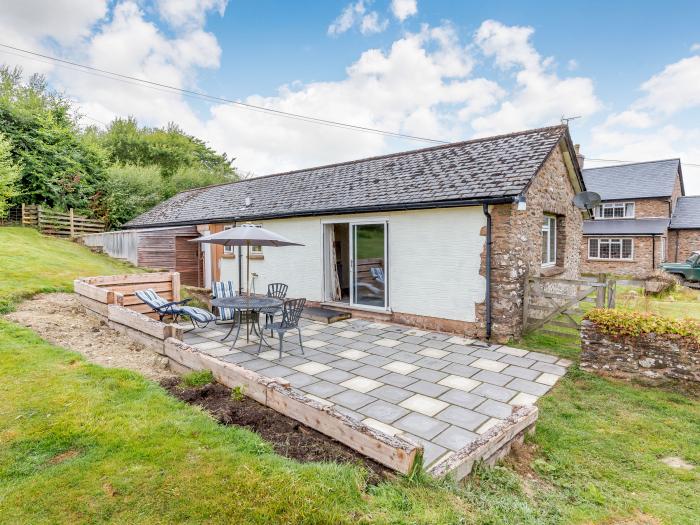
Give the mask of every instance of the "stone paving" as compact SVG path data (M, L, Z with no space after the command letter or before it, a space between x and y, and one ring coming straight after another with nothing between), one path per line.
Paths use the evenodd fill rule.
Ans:
M304 352L302 356L296 331L285 336L283 357L279 359L276 339L269 339L276 349L264 346L257 356L257 337L253 336L248 344L242 336L231 349L231 340L220 342L229 326L218 326L185 334L185 342L208 354L239 365L268 377L282 377L307 395L388 434L402 436L424 446L426 467L461 448L509 415L513 405L533 404L563 376L571 362L546 354L486 343L442 333L425 331L401 325L380 323L361 319L352 319L327 325L307 320L301 321Z

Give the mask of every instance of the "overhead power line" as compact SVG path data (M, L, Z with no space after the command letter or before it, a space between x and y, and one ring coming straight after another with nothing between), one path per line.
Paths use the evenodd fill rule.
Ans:
M9 54L38 61L44 63L55 63L60 66L71 70L133 85L137 85L170 94L181 94L185 96L227 104L253 111L261 112L274 116L297 120L304 122L361 132L377 134L389 137L439 144L448 144L448 141L406 134L331 120L269 108L213 95L140 78L86 65L6 44L0 42L0 51ZM637 163L641 161L610 159L601 159L586 157L586 160L597 162ZM681 161L681 165L696 167L700 167L700 163L692 163ZM105 123L89 116L83 115L87 118L105 125ZM572 120L581 117L575 116L564 120Z
M276 116L317 124L362 132L377 134L390 137L439 144L445 144L449 142L440 140L384 130L299 114L293 113L216 96L197 91L181 88L163 83L148 80L82 64L6 44L0 42L0 47L20 52L31 56L24 58L38 57L54 62L73 70L92 74L114 80L121 80L172 93L176 92L184 95L231 105ZM10 54L15 54L8 51L4 51Z

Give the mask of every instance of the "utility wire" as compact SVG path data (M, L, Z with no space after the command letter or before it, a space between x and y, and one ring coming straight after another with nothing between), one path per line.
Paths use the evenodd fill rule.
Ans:
M94 74L108 79L125 81L157 89L158 91L175 92L190 96L232 105L281 117L334 127L377 134L390 137L440 144L447 144L447 141L411 135L351 124L273 109L215 96L162 83L147 80L94 67L5 44L0 42L0 47L24 53L33 57L39 57L66 66L70 69L81 72ZM9 51L4 51L10 54L16 54Z
M5 44L0 43L5 53L24 58L28 58L47 64L57 62L60 67L133 85L143 86L161 92L182 94L186 96L229 104L250 110L270 114L276 116L333 127L377 134L397 138L440 144L446 144L450 142L436 139L405 134L330 120L268 108L212 95L118 73L70 61ZM586 160L597 162L635 163L640 161L587 158ZM700 167L700 164L681 161L681 165ZM104 123L86 115L82 116L96 121L106 126ZM17 51L21 53L14 53L10 50ZM29 58L24 54L32 55Z

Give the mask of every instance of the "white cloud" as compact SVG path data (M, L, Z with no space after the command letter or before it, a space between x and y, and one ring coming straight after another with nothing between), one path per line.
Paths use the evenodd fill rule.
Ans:
M378 33L383 31L387 28L388 24L388 20L380 21L378 13L375 11L373 11L368 14L362 17L360 26L360 30L362 34L367 34Z
M577 60L573 59L569 59L567 63L567 70L571 71L575 71L579 68L579 64Z
M447 140L460 140L494 131L507 131L551 123L578 101L589 109L597 103L589 78L560 78L554 70L553 60L541 57L529 41L534 30L486 21L472 39L463 40L448 21L436 27L423 25L417 33L406 33L387 48L368 49L346 68L345 76L337 81L284 84L273 96L250 95L242 101L274 109L392 131ZM49 76L51 83L77 100L86 116L106 122L117 116L134 115L143 124L160 126L174 120L187 131L208 141L218 150L228 152L242 171L263 174L422 146L426 143L394 140L377 134L361 133L278 117L225 104L211 104L207 115L198 114L186 97L133 84L57 68ZM157 11L147 10L134 0L123 0L112 5L103 17L84 24L74 45L60 48L63 55L77 61L173 86L196 89L197 73L201 68L218 68L221 51L215 36L205 30L207 14L225 8L224 2L207 1L185 4L160 1ZM354 27L359 31L372 32L388 24L366 7L371 4L363 0L348 5L328 31L337 35ZM513 82L500 84L484 75L475 74L475 63L481 60L484 72L493 66L504 71ZM152 20L154 15L160 18L159 25Z
M695 163L700 157L700 127L692 125L682 126L672 120L675 115L686 114L700 107L700 98L695 88L700 80L700 56L692 56L670 64L641 84L642 96L629 104L626 110L612 114L601 124L591 130L592 139L589 148L592 157L640 161L679 157L686 162ZM700 169L694 166L683 166L686 194L700 194ZM696 121L690 118L691 123Z
M659 73L653 76L641 85L641 89L646 93L644 97L636 103L636 106L669 115L684 110L700 106L700 55L696 55L668 65Z
M375 11L368 11L367 7L373 0L358 0L357 2L348 4L342 11L340 15L329 25L327 32L329 36L337 36L346 32L354 26L357 25L362 34L370 34L382 32L388 27L388 20L381 20L379 14Z
M692 52L700 51L700 43L693 43L695 44L691 45L690 50Z
M514 71L515 86L511 95L494 112L482 115L475 119L472 124L480 135L487 135L500 132L505 132L558 123L562 116L591 116L603 106L595 94L595 90L591 79L583 77L561 78L553 69L553 58L543 58L529 41L534 31L532 27L514 26L507 26L497 21L487 20L480 26L475 35L475 42L487 58L492 58L496 66L505 71Z
M418 10L417 7L417 0L392 0L391 4L391 8L392 12L397 19L402 22L407 18L416 14Z
M224 15L228 0L156 0L158 10L162 18L174 27L203 27L207 14L211 11L216 11L220 16Z

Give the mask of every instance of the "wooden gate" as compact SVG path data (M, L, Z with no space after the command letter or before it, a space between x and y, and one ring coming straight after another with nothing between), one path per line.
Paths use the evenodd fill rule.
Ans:
M604 275L599 275L597 281L538 277L531 277L526 280L524 295L523 318L523 333L538 329L547 324L579 330L579 322L574 316L573 310L582 302L593 302L599 308L614 308L616 283Z
M190 242L189 241L199 236L181 235L175 236L175 271L180 272L181 284L192 286L203 287L203 269L200 254L200 247L198 243Z

